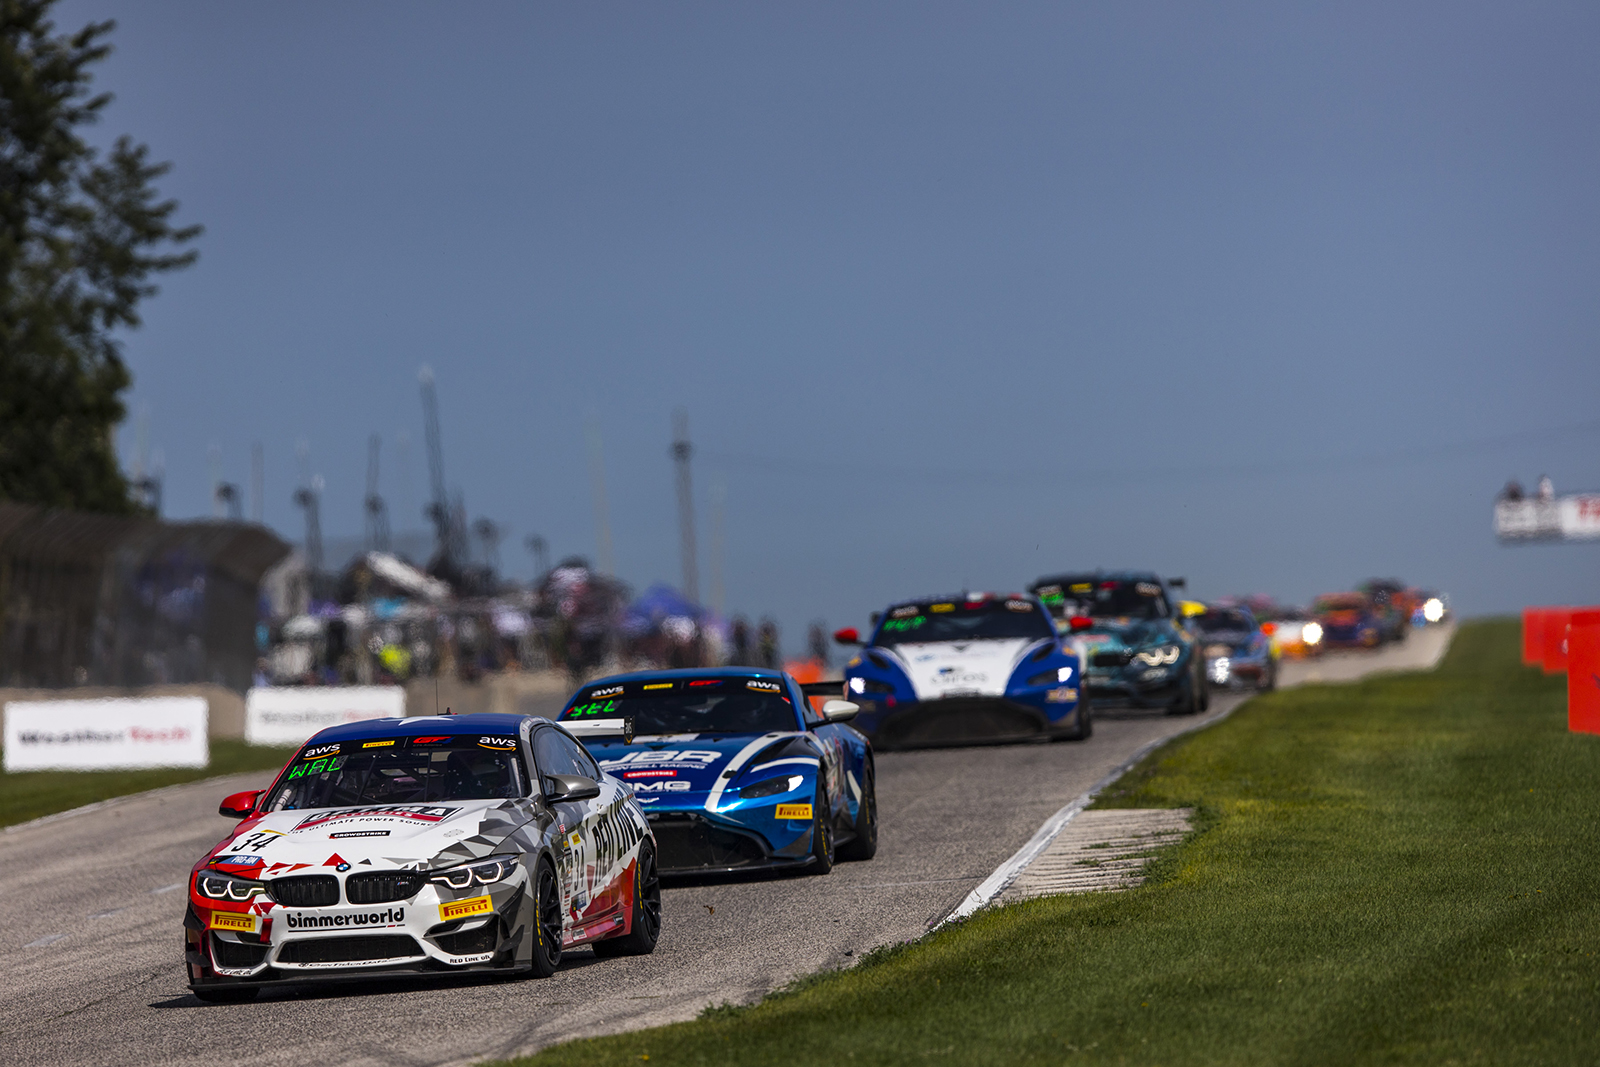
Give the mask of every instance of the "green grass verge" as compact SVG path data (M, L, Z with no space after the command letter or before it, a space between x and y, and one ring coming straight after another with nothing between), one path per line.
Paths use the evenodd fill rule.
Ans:
M275 770L284 764L296 749L257 747L235 740L211 740L209 766L205 768L167 768L121 771L43 771L0 774L0 826L8 826L94 802L166 786L228 774L257 770Z
M1159 750L1103 800L1109 806L1196 806L1205 829L1161 855L1155 880L1132 892L1048 898L989 911L921 942L875 954L848 972L811 977L753 1007L715 1009L694 1022L560 1046L516 1064L982 1064L1590 1064L1600 1058L1600 739L1565 732L1563 684L1518 665L1515 623L1464 624L1439 671L1280 692L1254 702L1226 722Z

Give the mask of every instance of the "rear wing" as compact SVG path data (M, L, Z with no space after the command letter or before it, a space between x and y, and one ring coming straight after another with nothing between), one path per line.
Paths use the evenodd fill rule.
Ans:
M621 737L624 744L631 744L634 737L634 719L630 716L620 718L564 721L559 724L579 740L594 737Z

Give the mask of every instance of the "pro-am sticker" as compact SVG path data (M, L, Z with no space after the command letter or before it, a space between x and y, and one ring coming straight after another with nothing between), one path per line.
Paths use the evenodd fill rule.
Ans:
M500 736L480 736L477 742L479 746L488 749L504 751L514 751L517 746L516 738Z

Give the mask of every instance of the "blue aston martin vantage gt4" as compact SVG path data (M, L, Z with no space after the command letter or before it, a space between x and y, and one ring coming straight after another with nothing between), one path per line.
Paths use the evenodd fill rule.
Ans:
M792 867L826 875L837 859L866 860L876 853L877 825L873 755L868 739L848 723L860 709L846 700L829 700L817 711L792 676L772 669L726 668L658 671L609 676L582 686L559 716L561 725L580 738L604 771L632 789L654 832L661 875L681 875Z

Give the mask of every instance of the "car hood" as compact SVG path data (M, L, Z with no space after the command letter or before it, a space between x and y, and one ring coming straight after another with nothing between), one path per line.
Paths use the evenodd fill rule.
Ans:
M1084 640L1091 643L1136 649L1149 644L1172 639L1169 628L1163 620L1147 620L1120 618L1095 618L1091 628L1079 634Z
M1002 696L1009 680L1024 652L1040 643L1041 637L1000 640L976 640L959 642L905 643L878 650L893 655L910 680L918 700L929 700L955 696Z
M713 799L744 771L754 769L756 758L775 746L782 746L786 740L806 737L806 733L794 731L759 734L679 734L636 738L632 744L591 744L588 748L603 770L632 788L637 798L648 808L676 795L695 794L701 804L709 794ZM776 758L784 764L817 766L818 757L789 755ZM759 766L773 765L774 759L767 758Z
M215 866L234 860L253 865L256 877L271 878L296 873L327 873L361 868L380 869L431 868L490 855L512 831L530 819L533 805L527 800L466 800L419 804L369 805L274 812L242 823L237 832L216 849L208 861Z

